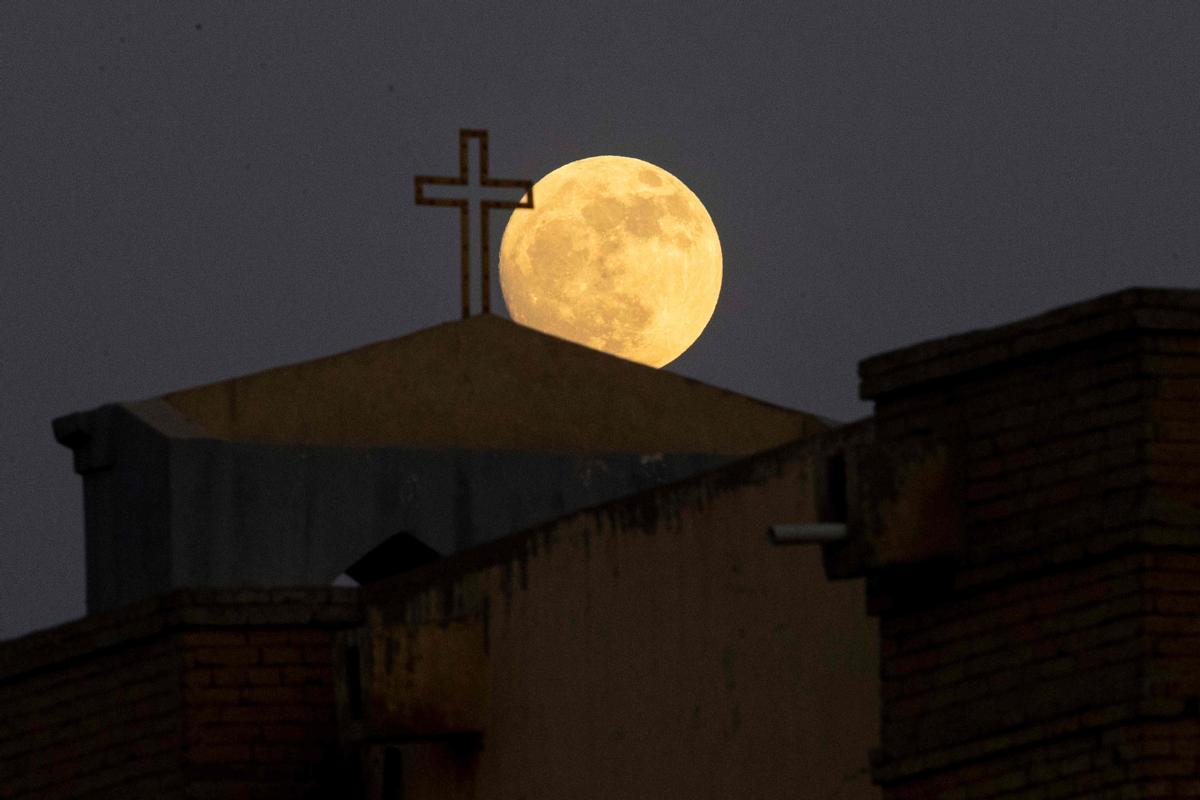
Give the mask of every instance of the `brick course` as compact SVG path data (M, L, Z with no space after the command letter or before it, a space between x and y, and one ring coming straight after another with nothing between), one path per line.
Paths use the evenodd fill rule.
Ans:
M952 444L963 468L964 544L940 568L940 588L922 587L892 569L867 574L868 607L880 619L883 717L873 776L888 798L1003 798L1200 797L1197 720L1200 698L1200 293L1140 289L1123 292L989 331L976 332L870 359L861 365L863 395L876 401L875 438L878 444L932 438Z
M358 624L362 618L355 589L221 590L182 590L113 612L101 614L0 644L0 789L0 798L277 798L337 796L324 785L335 782L338 768L332 664L332 636L337 630Z

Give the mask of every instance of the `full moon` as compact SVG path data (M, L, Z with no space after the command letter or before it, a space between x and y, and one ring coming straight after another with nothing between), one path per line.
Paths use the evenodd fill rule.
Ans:
M571 162L551 172L533 185L534 209L514 211L502 237L499 268L502 293L511 317L520 324L649 366L660 367L680 356L701 335L715 308L722 280L722 255L716 228L701 201L675 176L651 163L630 157L598 156Z

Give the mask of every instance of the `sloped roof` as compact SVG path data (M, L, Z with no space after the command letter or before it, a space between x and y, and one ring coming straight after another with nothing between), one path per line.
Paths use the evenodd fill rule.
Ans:
M605 452L690 452L746 454L827 429L814 415L781 407L620 358L530 329L496 315L479 315L330 356L168 394L162 398L208 436L227 440L324 446L397 446Z

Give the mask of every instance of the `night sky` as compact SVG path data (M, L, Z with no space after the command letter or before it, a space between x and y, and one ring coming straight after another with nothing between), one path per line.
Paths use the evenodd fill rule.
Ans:
M455 172L458 127L490 128L493 175L536 179L568 161L603 153L639 157L673 172L703 200L719 231L726 264L721 298L706 333L669 370L773 402L848 421L870 413L857 396L856 363L877 352L1023 317L1131 285L1195 287L1200 251L1200 3L741 2L311 3L145 2L75 3L11 0L0 5L0 339L7 348L0 362L0 638L16 635L84 614L82 491L68 452L51 438L52 417L347 350L459 317L456 220L452 211L414 206L412 175ZM492 219L497 245L506 216ZM492 306L505 313L497 285Z

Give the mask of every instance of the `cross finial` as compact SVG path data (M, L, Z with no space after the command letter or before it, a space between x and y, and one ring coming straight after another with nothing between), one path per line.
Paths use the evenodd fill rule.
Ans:
M459 129L459 173L457 177L435 176L415 176L416 203L422 205L458 207L460 223L460 253L462 284L461 293L463 318L470 316L469 291L469 257L470 199L465 197L445 198L425 197L425 186L468 186L468 141L472 138L479 139L479 187L523 190L525 199L521 201L483 199L480 203L481 243L480 247L482 290L481 303L483 313L488 313L490 305L489 269L490 259L489 210L494 209L533 208L532 181L489 177L488 154L488 131L483 129Z

